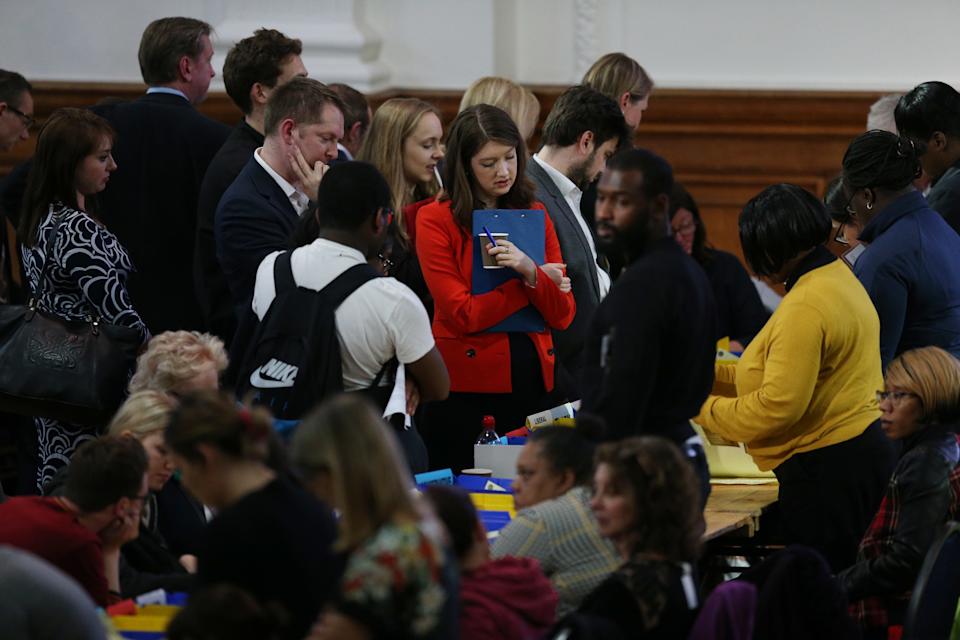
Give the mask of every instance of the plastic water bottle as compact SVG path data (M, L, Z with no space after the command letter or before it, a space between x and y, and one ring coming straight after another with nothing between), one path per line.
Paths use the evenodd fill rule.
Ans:
M495 429L495 417L488 415L482 418L482 432L474 443L478 445L491 445L499 444L499 437Z

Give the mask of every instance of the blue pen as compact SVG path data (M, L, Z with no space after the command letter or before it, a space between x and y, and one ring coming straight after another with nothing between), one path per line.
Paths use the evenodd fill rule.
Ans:
M482 228L483 232L485 233L491 244L491 245L495 247L498 246L496 241L489 230L486 228L485 224Z

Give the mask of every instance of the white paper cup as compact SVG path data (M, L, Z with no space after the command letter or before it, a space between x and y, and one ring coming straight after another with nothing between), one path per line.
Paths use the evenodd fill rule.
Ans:
M502 269L505 268L497 263L495 257L490 255L487 251L486 246L490 243L486 233L481 233L477 235L480 239L480 248L482 259L482 264L484 269ZM509 239L509 233L499 232L493 232L490 234L496 242L500 239L506 240Z

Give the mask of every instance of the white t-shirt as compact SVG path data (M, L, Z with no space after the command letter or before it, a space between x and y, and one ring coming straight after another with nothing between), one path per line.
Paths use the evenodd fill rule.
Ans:
M368 388L385 363L396 356L400 363L407 364L420 359L435 346L427 313L419 299L407 286L391 277L379 277L365 283L345 299L335 313L338 338L340 344L344 390L351 391ZM362 253L353 248L324 239L317 239L312 243L294 250L291 257L291 266L295 282L299 286L319 291L353 265L367 263ZM265 257L258 268L252 306L253 310L261 320L275 298L274 263L279 251Z

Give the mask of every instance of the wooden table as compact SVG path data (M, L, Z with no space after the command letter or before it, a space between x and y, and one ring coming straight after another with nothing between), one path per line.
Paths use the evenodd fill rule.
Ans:
M709 541L723 535L735 533L751 538L758 530L760 517L777 500L779 485L774 483L761 485L714 485L703 513L707 526L702 540Z

